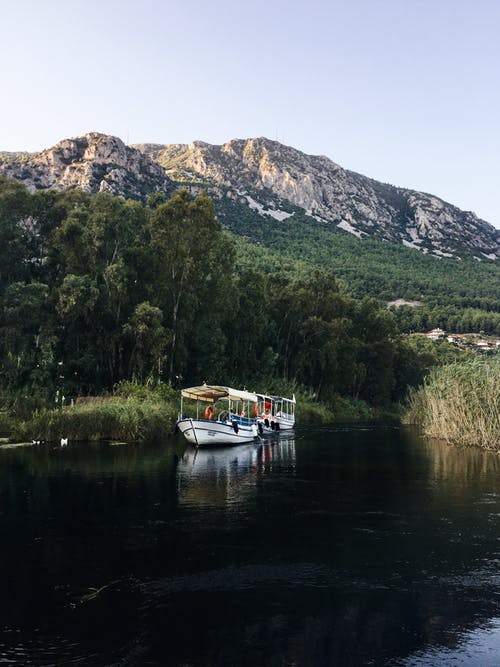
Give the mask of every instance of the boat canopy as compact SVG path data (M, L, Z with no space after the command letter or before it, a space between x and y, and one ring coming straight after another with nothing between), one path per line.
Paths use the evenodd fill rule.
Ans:
M221 386L213 386L204 384L204 385L183 389L181 393L183 398L213 403L220 399L224 399L234 401L247 401L256 403L258 399L255 393L244 390L237 390L229 387Z
M265 394L260 394L260 392L257 396L258 401L262 401L268 399L274 402L278 402L281 401L295 404L296 402L295 394L293 394L293 398L291 399L280 396L277 396Z

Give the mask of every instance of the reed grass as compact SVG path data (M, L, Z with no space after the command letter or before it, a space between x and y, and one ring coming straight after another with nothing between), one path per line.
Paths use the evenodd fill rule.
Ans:
M57 441L63 437L71 440L88 441L115 439L129 441L142 441L166 438L172 430L176 415L176 405L149 399L141 400L135 398L107 397L103 399L96 399L62 409L47 409L36 412L31 419L18 424L15 431L16 438L41 439L48 441Z
M500 446L500 357L490 358L478 358L464 362L460 362L433 369L422 387L410 393L407 421L420 425L429 436L443 439L452 444L463 446L477 446L490 450L498 450Z

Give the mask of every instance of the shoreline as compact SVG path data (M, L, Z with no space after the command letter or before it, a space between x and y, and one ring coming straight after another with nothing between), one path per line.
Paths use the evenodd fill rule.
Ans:
M159 398L152 393L146 396L99 396L72 406L35 411L27 420L17 420L12 415L4 425L0 445L31 444L41 441L48 444L60 442L62 437L74 442L120 441L129 443L167 439L173 435L178 411L178 400ZM298 399L297 416L297 427L304 426L364 422L401 424L401 406L391 406L386 409L375 408L363 402L339 397L330 404L321 403L309 398Z

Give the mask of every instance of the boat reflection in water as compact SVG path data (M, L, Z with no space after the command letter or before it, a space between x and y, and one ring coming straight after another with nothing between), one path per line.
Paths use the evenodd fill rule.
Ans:
M310 427L225 449L187 449L181 437L162 443L117 446L84 443L58 447L0 447L0 537L2 544L2 595L0 603L0 663L7 665L156 665L210 667L358 666L445 667L452 664L470 667L492 667L500 664L500 579L499 575L500 459L497 453L458 448L421 438L416 429L355 425Z
M178 500L180 505L224 506L241 504L254 493L256 483L264 476L271 473L276 465L290 469L295 467L295 436L289 433L272 438L263 438L258 442L238 446L203 449L189 446L179 461L177 469L178 481Z

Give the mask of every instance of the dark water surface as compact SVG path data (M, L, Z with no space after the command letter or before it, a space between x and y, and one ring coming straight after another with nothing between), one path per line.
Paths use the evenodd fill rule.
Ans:
M140 665L245 666L398 665L407 666L454 665L500 665L500 457L477 450L459 450L421 439L410 429L364 427L303 429L279 439L227 449L193 451L177 440L155 445L70 445L64 449L46 447L0 448L0 665Z

